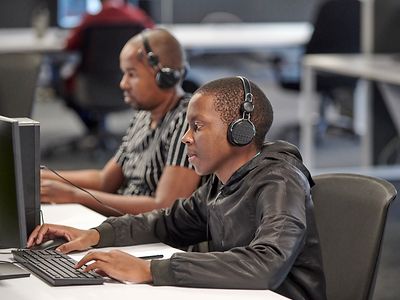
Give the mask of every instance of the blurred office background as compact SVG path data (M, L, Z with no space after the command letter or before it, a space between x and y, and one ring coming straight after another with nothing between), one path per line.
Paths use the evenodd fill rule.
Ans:
M84 139L86 133L85 128L73 111L68 108L54 85L54 75L51 71L52 56L58 56L60 51L0 50L0 111L16 111L17 116L29 116L41 123L41 133L42 163L54 168L72 169L102 167L114 150L93 151L90 138ZM191 47L187 48L190 65L189 78L197 85L223 76L244 75L259 85L271 100L275 110L275 120L268 139L285 139L299 145L299 87L294 86L301 73L301 58L308 48L305 40L303 44L252 48L251 46L233 48ZM315 174L334 170L361 172L386 178L400 188L400 167L395 167L400 159L400 144L397 123L388 110L379 87L373 85L373 107L372 111L373 151L372 168L361 168L361 139L353 124L355 112L352 98L357 83L353 80L343 83L339 80L338 89L327 88L319 91L328 91L323 113L324 117L316 121L315 152ZM141 7L159 24L186 24L209 25L210 35L214 27L209 24L224 22L240 24L315 24L318 8L327 0L202 0L147 0L130 2ZM345 43L349 51L333 49L324 52L347 52L400 53L400 36L397 31L400 26L400 2L396 0L367 0L361 1L344 0L340 2L358 3L360 9L347 31L351 31L357 23L359 39L354 47L354 40ZM66 0L16 0L2 2L0 12L0 39L6 30L29 29L38 13L44 13L47 18L49 28L57 30L57 41L61 43L69 29L61 27L59 5ZM397 281L400 275L400 255L397 249L400 244L400 202L398 198L393 204L389 214L374 299L400 299L400 289ZM107 114L106 127L116 136L122 136L130 120L130 109ZM78 138L83 142L74 148L60 148L59 145ZM233 38L239 40L247 38L239 34ZM338 78L328 78L330 83ZM69 1L77 3L85 0Z

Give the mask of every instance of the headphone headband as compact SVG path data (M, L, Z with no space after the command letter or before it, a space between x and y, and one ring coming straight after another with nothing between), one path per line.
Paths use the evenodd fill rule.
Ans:
M140 35L142 36L143 44L147 54L152 53L152 50L150 46L147 38L145 34L143 33Z
M241 107L242 117L242 119L245 119L250 120L250 113L253 112L254 108L253 100L253 96L251 92L251 87L250 83L248 79L242 76L236 76L242 81L244 93L244 101Z
M251 92L251 86L249 80L245 77L241 76L237 76L237 78L241 79L243 85L244 93L244 97L245 101L253 103L253 96Z
M179 70L167 67L164 67L160 64L158 56L154 53L150 46L149 42L145 34L141 32L141 36L143 41L143 45L146 52L147 59L151 67L157 71L155 78L157 84L160 88L165 89L174 87L179 81L185 77L186 73L186 69L185 67Z
M141 35L142 37L144 49L145 49L148 60L150 64L153 68L159 67L159 61L158 57L153 51L150 46L149 42L145 34L143 32Z

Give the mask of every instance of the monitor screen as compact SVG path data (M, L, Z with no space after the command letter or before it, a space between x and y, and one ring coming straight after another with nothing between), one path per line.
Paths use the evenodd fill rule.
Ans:
M101 4L100 0L58 0L57 7L57 23L59 27L64 28L73 28L77 26L80 22L83 15L87 13L91 14L95 14L99 12L101 8Z
M0 116L0 248L4 248L25 247L28 236L31 232L40 222L40 175L39 171L40 165L40 148L39 141L40 135L39 122L26 118L9 118Z

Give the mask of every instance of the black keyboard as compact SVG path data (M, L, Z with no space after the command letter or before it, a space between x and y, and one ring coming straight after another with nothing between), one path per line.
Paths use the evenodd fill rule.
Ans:
M54 250L41 250L20 249L11 251L15 260L19 262L35 274L50 284L54 286L79 285L86 285L101 284L104 282L104 278L92 271L88 272L83 272L83 268L77 269L74 268L76 261L70 257Z

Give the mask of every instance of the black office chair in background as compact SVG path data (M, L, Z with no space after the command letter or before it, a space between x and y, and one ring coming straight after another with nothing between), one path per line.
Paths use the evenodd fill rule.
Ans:
M0 54L0 115L8 117L31 117L35 95L36 85L38 78L39 70L42 58L40 54L30 53L12 54Z
M305 46L304 55L310 54L345 53L360 53L360 0L328 0L321 3L319 8L316 11L316 15L313 24L314 30L309 42ZM356 79L321 72L317 72L317 90L321 95L320 119L317 125L317 139L322 138L328 128L331 125L347 130L352 131L352 127L351 122L341 122L345 124L328 124L326 116L326 110L330 104L335 104L335 106L340 106L340 110L344 110L344 115L348 115L351 120L352 108L352 103L351 99L356 83ZM300 90L300 77L293 76L292 72L285 72L287 68L287 62L282 58L278 56L273 61L274 71L277 81L282 88L292 90Z
M328 300L363 300L372 299L379 262L380 253L389 205L395 199L397 192L392 184L382 179L355 174L325 174L314 177L315 185L312 190L316 223L319 234L326 282Z
M84 45L80 64L75 76L75 92L66 96L69 97L66 101L71 108L76 111L86 127L87 131L84 136L70 141L65 144L49 148L44 155L50 154L60 148L68 148L73 149L82 148L82 143L97 151L110 152L114 151L120 141L120 136L116 136L111 133L107 127L106 120L107 115L114 112L118 112L131 108L123 102L123 93L119 86L122 74L120 69L119 60L120 51L129 39L142 31L144 27L140 25L130 24L109 24L92 26L85 29L84 34Z

